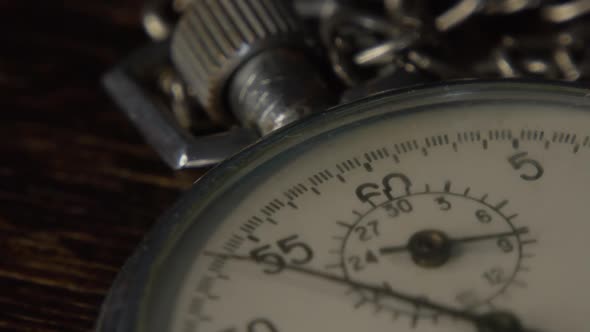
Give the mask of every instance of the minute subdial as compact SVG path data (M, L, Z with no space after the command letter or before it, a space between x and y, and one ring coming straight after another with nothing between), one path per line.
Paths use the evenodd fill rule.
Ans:
M363 280L394 285L396 289L404 289L436 302L471 310L476 310L486 303L490 306L495 297L504 292L516 278L521 257L520 238L529 231L527 227L516 227L513 221L516 215L507 216L483 200L460 194L443 191L410 194L392 199L376 206L358 218L348 231L344 240L342 260L345 275L354 280ZM419 317L432 317L437 313L424 308L418 308L377 296L367 292L359 291L361 297L379 309L388 309L396 313L404 313Z

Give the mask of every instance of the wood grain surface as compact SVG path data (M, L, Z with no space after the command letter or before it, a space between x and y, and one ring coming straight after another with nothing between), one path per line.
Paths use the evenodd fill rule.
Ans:
M73 0L55 1L20 0L0 2L0 301L0 331L92 331L100 305L115 275L152 223L198 176L201 172L173 172L162 163L103 91L99 82L101 75L124 56L147 41L139 25L141 0Z

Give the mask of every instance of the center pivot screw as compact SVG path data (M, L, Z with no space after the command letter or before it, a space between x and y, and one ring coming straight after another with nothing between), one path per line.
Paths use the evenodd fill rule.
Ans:
M418 232L411 236L407 247L411 254L413 261L420 266L430 268L439 267L445 264L451 257L451 240L444 232L437 230L424 230Z

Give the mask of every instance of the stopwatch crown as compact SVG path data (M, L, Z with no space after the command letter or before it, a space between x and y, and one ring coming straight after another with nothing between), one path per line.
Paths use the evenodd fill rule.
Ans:
M212 119L220 123L226 122L229 115L224 99L230 79L239 67L256 55L270 49L285 47L286 48L300 47L304 44L299 21L289 1L261 0L198 0L191 3L180 20L172 36L171 55L174 63L196 97L207 110Z

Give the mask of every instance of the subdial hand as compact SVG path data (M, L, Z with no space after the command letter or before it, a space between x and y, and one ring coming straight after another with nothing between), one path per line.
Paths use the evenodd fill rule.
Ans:
M446 305L434 302L419 296L409 294L396 290L386 283L382 286L357 281L316 270L300 266L287 264L281 267L285 270L291 271L316 278L341 284L372 292L376 294L387 296L410 304L414 306L429 309L459 319L466 321L472 324L476 327L478 332L525 332L530 331L523 328L517 317L508 312L492 312L481 315L453 308ZM257 260L249 256L219 253L207 251L203 255L229 260L246 261L264 265L270 265L274 267L275 263L261 260Z
M494 239L511 236L515 236L525 234L529 232L528 227L521 227L512 231L487 234L473 236L469 236L453 238L450 240L454 243L464 243L481 241L485 240Z
M475 242L480 241L504 237L513 236L524 234L528 233L528 227L520 227L513 231L502 232L496 233L471 236L459 237L451 238L441 231L432 230L422 231L417 233L413 236L414 238L417 234L429 232L433 233L444 234L445 240L453 244ZM406 244L393 246L386 246L379 249L380 254L392 254L404 252L410 250L410 245L411 239Z
M412 256L412 258L416 264L425 267L439 267L446 263L451 257L451 250L455 245L463 243L469 243L524 234L528 232L528 227L521 227L512 231L461 237L449 237L445 232L438 230L425 230L417 232L411 236L407 243L403 245L389 246L381 247L378 252L383 255L409 252Z

